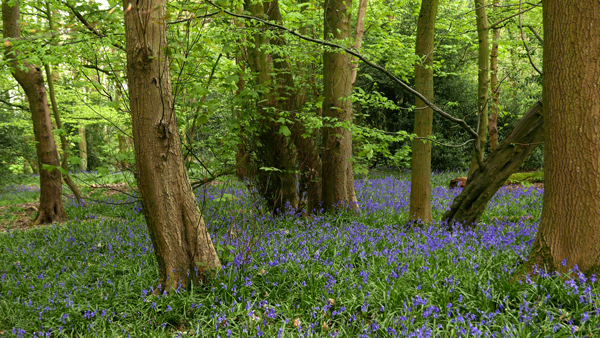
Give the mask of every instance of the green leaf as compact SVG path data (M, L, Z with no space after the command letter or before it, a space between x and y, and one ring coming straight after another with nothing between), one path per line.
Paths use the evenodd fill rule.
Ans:
M58 135L66 135L66 131L63 129L53 129L52 132L53 134Z
M63 175L67 175L68 172L63 168L61 167L57 167L57 168Z
M277 168L271 167L261 167L258 169L265 171L276 171L281 172L281 170Z
M239 76L237 74L234 74L227 76L225 80L227 82L237 82L239 80Z
M80 157L74 156L70 156L72 157L67 158L67 162L71 164L81 164L82 160Z
M98 174L101 175L107 175L109 174L109 170L107 168L103 167L98 167L97 170Z
M51 171L55 169L56 167L56 166L45 164L42 163L41 165L41 169L44 170Z
M288 136L292 134L291 133L288 127L284 125L280 127L279 132L280 133L284 135L284 136Z

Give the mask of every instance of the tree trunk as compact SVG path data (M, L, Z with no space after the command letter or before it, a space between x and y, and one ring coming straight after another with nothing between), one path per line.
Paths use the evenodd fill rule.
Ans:
M357 18L355 31L354 44L354 48L356 51L360 51L362 44L364 34L365 30L365 23L364 21L368 4L368 0L359 0L359 5L357 13ZM355 84L357 76L358 64L358 60L356 57L352 57L352 70L351 74L352 82L352 87Z
M159 266L159 290L175 290L179 285L188 286L196 277L205 280L222 267L196 202L183 162L183 157L173 101L169 59L163 52L167 45L165 21L166 0L143 0L132 2L124 0L124 8L131 8L125 14L127 74L137 172L138 186L143 206L143 211Z
M322 190L323 206L325 210L332 210L338 205L352 206L355 210L358 206L354 189L354 181L352 167L350 160L352 155L352 134L350 129L352 122L352 103L349 98L352 93L352 67L350 55L346 53L337 51L325 51L323 57L323 73L324 89L323 116L324 120L323 133L322 176ZM325 3L324 34L326 40L337 39L348 39L351 35L350 21L352 1L332 0ZM340 122L342 126L335 127Z
M87 171L87 147L86 134L85 125L81 123L80 122L78 129L80 139L79 146L81 162L80 165L80 169L83 171Z
M256 150L258 164L255 173L256 179L260 193L266 198L268 205L276 212L284 211L287 205L293 208L299 208L299 198L296 185L296 152L291 146L291 139L280 131L283 127L291 129L278 121L281 111L291 111L295 107L295 97L289 88L294 88L293 79L287 68L283 68L286 61L273 61L286 58L276 52L269 54L262 48L270 44L280 46L284 44L280 37L276 35L271 38L261 32L254 34L254 45L247 48L248 62L252 71L256 73L255 80L256 84L270 86L268 92L261 95L258 105L262 120L262 126L259 130L257 138L260 144ZM246 2L246 10L255 16L281 22L281 17L277 0L269 2L257 3ZM260 167L270 168L265 170Z
M69 173L68 161L69 155L69 145L66 138L66 131L63 130L60 135L61 145L63 152L61 166L65 172L62 175L63 179L70 189L76 198L78 202L83 203L83 197L79 189L71 177ZM47 81L53 114L57 129L62 130L63 128L55 96L54 86L54 82L50 65L46 63L44 65ZM46 14L48 18L50 32L54 30L53 18L49 3L46 1Z
M249 152L247 148L248 139L245 133L246 133L245 126L240 123L239 128L239 139L236 152L236 176L241 180L248 180L251 176L250 170L251 168ZM238 43L241 47L239 52L236 56L236 65L239 66L236 96L240 96L246 85L244 80L246 58L244 44L246 40L240 37ZM243 120L242 115L243 110L247 107L237 107L237 117L240 122ZM243 21L239 20L235 17L234 21L237 27L241 29L245 28ZM239 7L238 13L243 13L243 7Z
M576 266L586 275L600 272L600 162L598 156L600 152L600 139L598 132L600 117L600 27L600 2L593 0L567 2L555 0L544 0L543 5L544 37L543 78L544 117L546 126L544 175L545 179L544 201L539 229L528 259L529 269L534 263L551 271L565 272Z
M485 172L478 167L468 180L462 192L454 200L450 208L443 217L450 228L454 228L458 225L473 226L480 218L491 199L500 187L502 187L511 174L517 171L533 150L544 140L542 106L541 102L537 102L519 121L511 133L495 151L490 154L485 162Z
M492 47L490 57L490 84L492 91L492 97L491 112L489 117L489 121L490 151L494 151L497 147L499 143L499 135L497 123L499 108L499 102L500 88L498 85L498 43L500 35L500 28L495 27L492 31ZM494 6L498 5L498 1L496 0Z
M118 140L119 148L119 154L124 155L126 155L127 151L127 145L125 137L120 131L117 136ZM127 160L123 159L118 161L118 164L121 171L124 171L128 169L128 165Z
M415 65L415 90L424 95L429 101L433 103L433 56L435 24L439 0L422 0L417 26L416 51L418 59ZM431 196L431 142L414 138L412 148L412 163L410 205L410 217L414 220L420 220L428 224L432 221L430 200ZM419 137L429 137L432 132L433 111L417 97L415 115L414 132Z
M478 141L474 142L473 154L469 172L469 178L479 166L477 156L482 161L487 138L488 126L488 102L489 80L489 39L488 24L485 4L485 0L475 0L477 26L479 47L478 60L478 116L479 120L478 125ZM478 153L474 146L478 145L480 150Z
M83 197L78 187L69 174L68 162L69 154L69 145L65 135L66 132L64 130L60 133L61 145L63 152L61 166L65 172L62 175L63 179L74 195L78 202L83 202ZM45 69L52 109L57 129L61 130L63 128L55 97L51 68L48 64L44 64ZM47 13L51 13L49 9ZM51 23L51 30L53 29Z
M24 61L22 67L17 60L18 53L11 47L12 43L5 50L5 56L11 67L13 75L27 96L32 116L38 161L40 165L40 203L35 224L48 223L65 219L67 216L63 206L62 197L62 185L60 171L56 169L44 170L41 165L48 165L59 168L60 164L52 130L52 125L43 76L41 69ZM20 39L21 35L20 30L20 13L18 1L12 7L7 0L3 0L2 5L3 32L4 38Z

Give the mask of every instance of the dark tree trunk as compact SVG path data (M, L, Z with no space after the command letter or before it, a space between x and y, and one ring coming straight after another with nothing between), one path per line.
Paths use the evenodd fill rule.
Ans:
M323 115L324 119L323 136L322 174L322 190L323 206L325 210L332 210L337 205L341 204L358 208L354 186L354 180L351 160L352 154L352 133L349 128L353 118L352 103L349 98L352 93L352 68L350 55L346 53L337 51L325 51L323 57L323 72L324 90ZM346 39L350 37L351 27L350 22L352 1L332 0L325 3L324 28L324 35L326 40L337 39ZM344 126L334 126L341 122Z
M541 102L537 102L516 125L511 133L496 150L489 155L485 162L485 172L477 168L468 181L460 195L455 198L449 211L443 216L450 229L458 225L473 226L480 218L492 197L511 175L518 169L531 153L543 140L543 127L542 106Z
M435 24L439 0L422 0L417 27L417 35L415 51L418 59L415 65L415 90L424 95L429 101L433 102L434 89L433 84L433 56ZM420 139L414 139L412 144L410 211L410 217L414 220L420 220L428 224L432 221L431 210L431 142ZM432 134L433 111L417 97L414 126L414 132L419 137L428 137Z
M60 167L60 163L52 129L49 107L41 69L23 61L24 71L17 60L18 52L10 46L15 42L11 42L5 50L5 56L9 63L14 77L23 89L28 99L32 116L38 162L40 166L40 203L35 224L46 223L63 220L67 217L62 203L62 186L61 175L59 169L47 170L43 169L41 165L49 165L55 167ZM21 35L20 30L20 13L18 1L12 7L7 0L3 0L2 5L3 32L4 38L20 39Z
M174 290L180 285L187 286L197 277L204 280L220 269L221 265L210 236L201 215L184 166L180 140L173 104L169 59L163 52L167 45L165 21L166 0L140 0L136 2L125 0L123 4L125 8L131 7L125 14L127 73L136 161L138 186L143 205L143 211L159 266L159 289Z
M258 104L262 125L258 132L257 139L260 144L256 148L257 167L254 173L260 194L267 200L268 206L276 212L284 210L287 205L298 209L299 199L296 183L296 153L292 145L292 140L281 132L281 127L291 128L277 121L281 111L291 111L295 106L295 95L287 88L293 88L293 79L287 68L281 69L286 60L275 64L273 60L285 57L276 53L269 54L262 48L270 44L282 46L281 37L270 38L261 31L254 35L254 46L247 48L248 62L252 71L256 74L254 78L256 84L270 86L268 92L262 94ZM246 10L258 17L276 21L281 21L277 0L268 2L258 3L246 2ZM270 168L265 170L260 167Z
M544 0L543 5L544 39L543 64L543 93L545 128L545 152L543 209L538 231L527 262L530 272L533 263L552 271L566 272L576 266L587 276L600 272L600 159L600 139L599 135L600 107L600 4L597 0L566 1Z

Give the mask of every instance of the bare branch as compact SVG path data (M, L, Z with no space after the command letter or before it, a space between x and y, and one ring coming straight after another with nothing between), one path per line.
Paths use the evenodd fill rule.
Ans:
M519 15L518 17L521 36L522 41L527 52L527 55L531 65L540 75L540 76L544 76L541 70L539 70L533 61L531 57L530 50L524 38L524 34L523 29L521 18L521 1L519 4Z

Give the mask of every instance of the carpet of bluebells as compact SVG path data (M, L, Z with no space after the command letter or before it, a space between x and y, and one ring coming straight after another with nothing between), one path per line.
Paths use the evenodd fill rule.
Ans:
M23 231L9 231L0 235L0 337L308 337L600 337L600 298L594 276L574 281L541 272L512 283L511 276L527 256L536 232L542 204L542 191L533 187L503 188L494 197L476 230L448 232L440 225L409 227L407 221L410 182L403 176L381 175L355 181L361 213L317 214L310 219L288 210L275 217L260 206L255 193L238 185L221 184L197 191L198 201L224 266L223 273L210 283L157 296L153 294L158 278L157 266L139 202L132 197L114 195L99 202L80 205L72 201L66 202L69 222ZM433 214L438 221L459 191L447 189L448 181L457 173L440 173L433 176ZM19 194L31 194L30 190L16 187L0 192L0 200L18 199Z

